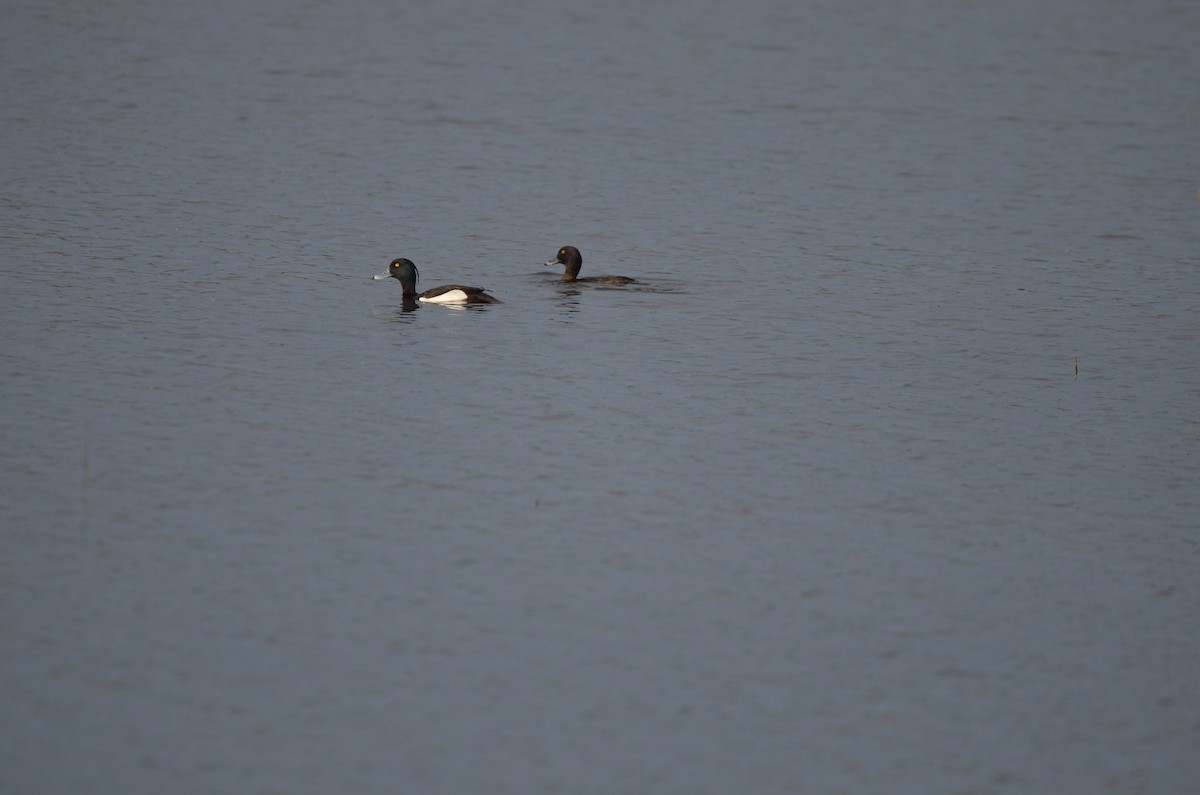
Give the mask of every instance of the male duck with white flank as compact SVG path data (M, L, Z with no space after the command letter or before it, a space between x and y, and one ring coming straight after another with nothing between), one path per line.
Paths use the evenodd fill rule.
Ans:
M387 272L374 276L375 281L391 277L398 279L402 285L404 299L433 303L455 303L482 304L499 303L498 299L485 292L485 288L452 284L439 286L418 294L416 289L419 273L414 263L409 259L399 258L392 261Z
M558 252L556 257L544 263L545 266L563 264L565 269L561 278L562 282L582 282L600 284L615 285L638 284L637 280L623 276L615 276L577 277L583 261L578 249L572 246L563 246Z

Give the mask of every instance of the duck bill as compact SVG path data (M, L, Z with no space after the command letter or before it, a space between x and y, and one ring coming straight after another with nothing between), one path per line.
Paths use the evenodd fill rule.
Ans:
M545 262L543 266L554 266L562 264L556 257L555 259L551 259Z
M390 272L384 272L373 277L372 276L373 280L380 280L388 278L391 276Z

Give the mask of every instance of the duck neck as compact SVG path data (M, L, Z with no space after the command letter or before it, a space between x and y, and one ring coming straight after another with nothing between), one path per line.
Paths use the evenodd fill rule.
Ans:
M579 272L581 268L581 260L577 258L573 258L564 263L564 272L561 281L568 282L577 280Z

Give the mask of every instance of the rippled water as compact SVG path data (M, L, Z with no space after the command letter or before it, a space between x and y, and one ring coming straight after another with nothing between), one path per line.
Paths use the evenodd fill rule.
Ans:
M439 3L11 5L1 13L3 366L0 789L6 792L1183 792L1200 777L1197 505L1200 123L1194 3L982 5L921 0L900 4L512 4L488 9ZM423 289L449 281L484 285L502 305L403 309L398 284L370 280L396 255L418 262ZM643 283L627 288L561 284L543 262L567 243L584 251L584 276L619 272Z

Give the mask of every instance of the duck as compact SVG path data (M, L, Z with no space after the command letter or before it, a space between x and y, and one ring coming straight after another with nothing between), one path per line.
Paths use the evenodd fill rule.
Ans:
M415 264L410 259L398 258L391 262L387 271L373 277L375 281L394 277L402 283L404 299L432 303L457 303L480 304L500 303L498 299L485 292L484 288L454 284L442 285L417 294L416 285L419 278L419 272Z
M565 246L560 249L555 257L545 262L544 266L551 266L561 264L566 267L560 281L567 282L582 282L599 284L616 285L639 284L637 280L624 276L614 276L578 277L582 262L582 257L578 249L573 246Z

